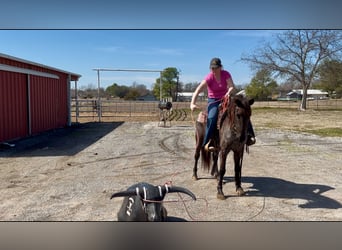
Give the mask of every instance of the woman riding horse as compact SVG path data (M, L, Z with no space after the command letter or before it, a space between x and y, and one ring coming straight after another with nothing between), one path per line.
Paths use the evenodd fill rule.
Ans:
M196 105L196 101L199 94L201 92L207 87L208 93L208 99L207 116L206 129L204 141L202 146L204 147L206 151L216 151L211 139L215 132L217 132L217 122L219 110L219 106L224 97L228 97L232 95L235 90L234 84L231 75L228 71L224 70L220 58L213 58L210 62L210 68L211 72L207 74L205 78L203 79L194 92L190 105L191 112L196 108L200 108ZM255 136L252 125L249 121L248 128L248 133L247 140L246 144L249 146L255 144Z

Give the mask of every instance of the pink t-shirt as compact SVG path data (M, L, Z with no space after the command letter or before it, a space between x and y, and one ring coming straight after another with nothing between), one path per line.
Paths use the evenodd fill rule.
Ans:
M216 80L213 73L211 71L204 79L207 83L208 93L208 97L211 98L216 98L220 99L224 97L224 96L227 92L228 91L227 80L231 78L231 76L229 72L225 70L221 70L221 77L220 82L216 82L218 81Z

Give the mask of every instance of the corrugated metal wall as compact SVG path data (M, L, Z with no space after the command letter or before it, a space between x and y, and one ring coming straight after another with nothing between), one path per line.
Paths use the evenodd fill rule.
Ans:
M1 71L0 84L0 142L5 140L18 138L26 136L28 133L28 129L27 90L27 75L18 73Z
M59 79L44 76L0 70L0 143L7 140L11 140L28 136L52 129L56 128L60 128L68 125L68 74L51 69L29 64L27 63L0 57L0 64L42 72L48 73L58 77ZM71 77L79 77L76 74Z
M30 75L30 84L31 116L31 128L32 134L38 133L42 131L66 126L67 122L68 115L67 104L67 81L66 77L60 77L60 79L54 79L43 77Z

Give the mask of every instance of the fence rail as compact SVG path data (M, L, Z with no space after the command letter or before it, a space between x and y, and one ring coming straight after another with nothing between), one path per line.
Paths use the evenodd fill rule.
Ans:
M342 99L324 99L322 100L319 99L315 100L308 100L307 103L307 109L342 109ZM300 107L301 101L263 101L259 102L256 102L253 104L253 108L258 107L263 108L267 107L274 108L292 108L297 109Z
M159 101L135 101L113 100L101 100L100 105L98 105L98 100L80 99L78 100L72 100L71 107L71 115L73 119L82 118L95 118L93 119L104 117L150 117L157 118L160 114L160 110L158 107ZM307 109L337 109L342 110L342 99L327 99L325 100L313 100L307 101ZM258 101L253 104L253 108L289 108L298 109L300 105L300 101L266 101L258 102ZM173 110L182 110L189 111L189 102L175 102L171 104ZM206 109L207 102L202 101L197 103L202 109Z

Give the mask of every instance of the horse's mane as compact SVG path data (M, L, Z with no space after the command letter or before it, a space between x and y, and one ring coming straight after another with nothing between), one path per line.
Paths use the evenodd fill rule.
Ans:
M235 118L234 120L235 112L236 104L235 100L237 96L233 96L230 101L228 107L227 111L226 112L228 113L230 128L232 128L234 124Z
M231 129L234 125L235 119L235 110L237 105L236 101L239 101L241 104L245 104L245 98L243 95L239 94L240 95L231 96L229 101L229 97L224 97L221 104L222 108L221 110L222 114L219 127L221 128L224 120L227 118ZM248 116L249 114L250 116L251 111L247 109L246 111Z
M221 108L222 115L220 121L220 126L219 126L221 129L224 120L228 117L229 121L230 127L232 127L234 123L234 110L236 106L236 103L232 99L236 97L227 97L226 95L222 101L221 106L222 110Z

